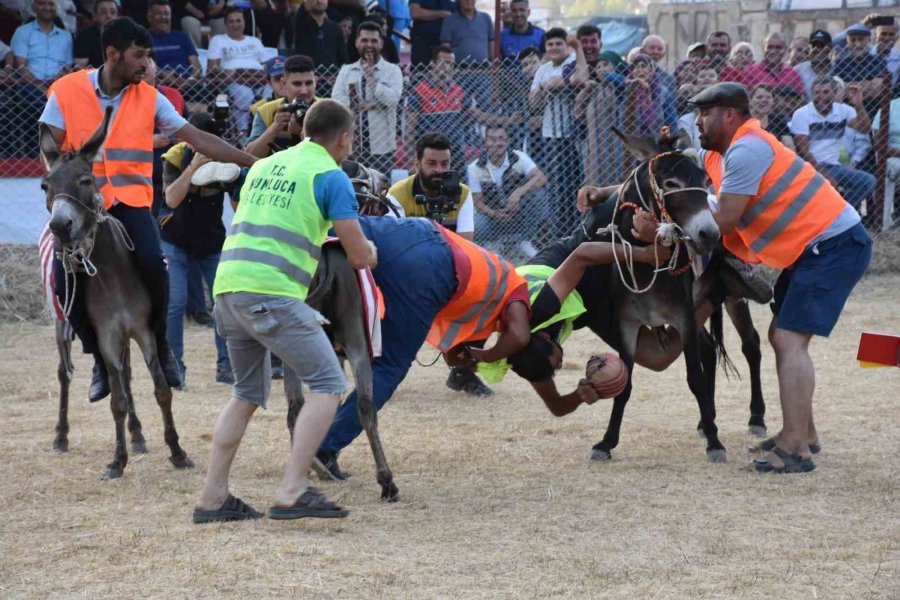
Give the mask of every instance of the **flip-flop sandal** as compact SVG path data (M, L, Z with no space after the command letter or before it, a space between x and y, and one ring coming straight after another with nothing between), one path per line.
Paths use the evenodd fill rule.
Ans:
M220 509L208 510L195 509L192 516L193 523L198 524L217 522L223 522L258 519L264 515L240 499L230 494Z
M750 448L751 452L768 452L773 451L777 444L775 438L769 438ZM809 446L812 454L819 454L821 451L821 445L818 441Z
M792 474L799 473L806 473L814 470L816 466L811 459L804 459L800 454L790 454L776 446L771 451L782 460L784 466L776 467L765 459L758 459L754 460L756 472L761 473Z
M340 505L329 499L321 492L315 488L309 486L291 506L271 506L267 511L268 518L278 520L287 520L307 517L320 518L344 518L350 513Z

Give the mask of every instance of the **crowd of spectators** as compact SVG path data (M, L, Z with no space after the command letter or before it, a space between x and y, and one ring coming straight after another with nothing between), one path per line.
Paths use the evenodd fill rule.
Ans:
M0 45L4 68L0 96L0 157L36 155L35 124L51 81L72 69L99 67L104 59L99 33L105 22L124 14L148 26L154 44L155 84L180 98L183 112L204 112L228 98L228 139L260 157L296 142L301 131L294 103L309 105L320 97L332 97L352 107L358 118L355 159L386 173L413 168L415 142L427 132L440 131L452 141L453 168L461 173L474 192L485 242L498 230L518 228L524 207L548 236L568 233L576 218L570 202L580 184L615 184L631 165L619 141L608 133L611 127L632 135L657 136L663 127L686 135L692 146L700 146L694 112L686 100L718 81L737 81L750 88L752 113L768 131L794 148L840 188L856 207L874 194L875 155L872 132L877 127L884 77L890 75L895 93L900 89L900 50L896 49L897 23L890 18L868 19L837 33L818 29L806 37L769 33L758 56L748 42L734 42L726 31L716 31L691 46L670 72L667 40L652 34L624 56L604 49L601 28L583 24L573 35L560 28L543 29L530 22L529 0L510 0L503 15L499 44L495 45L493 20L472 0L411 0L407 7L393 0L371 0L366 7L354 0L95 0L89 7L72 0L34 0L6 46ZM410 24L410 64L401 66L395 27ZM506 173L515 174L520 185L505 184ZM159 139L158 153L166 151L169 140Z

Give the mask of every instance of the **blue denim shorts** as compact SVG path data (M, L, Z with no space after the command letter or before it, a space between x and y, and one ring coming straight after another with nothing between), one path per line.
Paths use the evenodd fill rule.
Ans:
M833 329L851 292L867 268L872 257L872 240L863 225L859 223L848 230L834 237L817 243L805 250L795 263L783 271L775 285L772 309L776 317L776 328L827 337Z

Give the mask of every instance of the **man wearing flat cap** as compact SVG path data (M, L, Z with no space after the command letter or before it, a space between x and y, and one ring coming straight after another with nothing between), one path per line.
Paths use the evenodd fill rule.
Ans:
M883 56L870 54L871 30L866 26L858 22L845 30L847 42L847 55L835 62L833 74L838 77L846 83L858 83L862 90L865 107L871 118L877 112L883 84L882 78L888 74L887 64Z
M871 239L861 223L859 214L820 173L762 128L757 120L750 118L748 92L743 85L731 82L712 85L689 101L700 110L696 122L702 149L699 157L712 182L719 203L715 217L728 250L747 263L764 263L782 271L775 288L769 339L775 351L783 418L783 431L760 445L768 453L756 462L756 471L798 473L815 469L809 447L817 448L818 440L811 409L816 376L808 348L812 335L829 336L850 293L871 260Z

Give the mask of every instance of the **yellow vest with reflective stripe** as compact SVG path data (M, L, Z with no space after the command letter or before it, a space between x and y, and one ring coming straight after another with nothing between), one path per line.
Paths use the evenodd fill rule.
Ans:
M314 196L315 175L341 169L323 147L311 141L305 141L295 146L254 163L241 190L241 200L233 220L231 229L224 243L212 293L247 292L291 297L305 300L318 264L322 244L332 224L321 213Z
M577 291L573 290L562 303L560 311L542 323L531 329L533 334L562 320L563 324L556 341L561 345L569 338L573 330L573 322L586 311L582 298ZM556 269L545 265L534 265L526 264L516 268L516 271L526 279L528 287L530 300L533 305L540 291L544 288ZM477 363L477 372L489 383L497 383L502 381L510 367L509 363L505 358L492 363Z
M426 206L422 204L417 204L414 195L414 182L417 176L413 175L396 183L390 188L388 193L392 196L402 205L406 217L426 217ZM443 226L455 231L459 212L462 202L469 195L469 188L464 184L460 184L461 192L460 197L456 199L456 209L450 212L446 215L442 224Z

